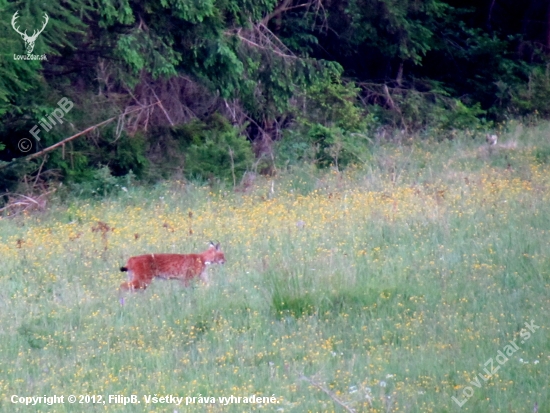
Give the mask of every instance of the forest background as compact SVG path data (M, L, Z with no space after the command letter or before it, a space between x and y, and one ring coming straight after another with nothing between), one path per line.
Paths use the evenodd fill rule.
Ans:
M350 164L365 164L372 143L390 139L454 139L458 133L469 133L475 140L495 131L512 118L535 122L550 116L550 4L542 0L517 1L507 0L398 0L261 0L172 0L152 1L72 0L47 3L35 0L11 2L0 0L2 49L0 71L0 186L6 203L10 192L40 193L60 182L82 194L94 195L127 181L157 182L167 178L184 178L241 185L247 172L269 174L302 162L340 170ZM39 142L30 133L31 129L55 110L63 97L75 103L62 124L41 132ZM33 53L47 56L47 61L16 60L14 56L25 53L25 44L13 26L29 34L43 25L45 12L50 21L37 39ZM83 130L113 117L111 122L30 161L21 160ZM26 139L32 144L21 149L21 142ZM15 25L10 23L16 11L19 15Z

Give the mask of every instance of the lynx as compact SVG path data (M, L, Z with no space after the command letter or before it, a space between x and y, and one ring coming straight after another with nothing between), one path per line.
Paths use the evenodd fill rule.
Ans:
M221 251L219 243L215 244L211 242L209 248L205 251L199 254L150 254L131 257L125 266L120 268L121 271L128 272L128 277L129 281L121 284L119 289L133 291L139 289L145 290L155 277L167 279L177 279L182 281L186 287L190 280L198 276L203 282L208 283L207 270L209 264L224 264L225 260L224 253Z
M493 135L487 134L486 135L486 142L491 146L492 146L496 145L498 140L498 136L494 134Z

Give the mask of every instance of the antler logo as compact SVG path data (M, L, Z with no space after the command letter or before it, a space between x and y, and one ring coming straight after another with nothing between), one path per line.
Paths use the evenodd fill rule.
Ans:
M16 21L18 17L18 10L13 16L11 23L13 28L17 33L21 35L24 41L27 55L31 55L35 45L35 42L39 34L43 31L47 24L49 20L48 16L44 11L44 16L45 20L42 28L38 31L34 30L32 35L28 36L26 33L27 29L22 33L17 26L16 28Z

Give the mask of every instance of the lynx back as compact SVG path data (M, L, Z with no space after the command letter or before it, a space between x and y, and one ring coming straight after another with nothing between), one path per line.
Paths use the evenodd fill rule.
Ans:
M203 282L208 283L207 269L210 264L225 264L225 254L221 251L219 243L215 244L211 242L209 248L204 252L197 254L149 254L131 257L125 266L120 268L121 271L128 272L128 282L120 284L120 289L133 291L139 289L146 289L155 277L167 279L179 279L186 287L190 280L198 276Z

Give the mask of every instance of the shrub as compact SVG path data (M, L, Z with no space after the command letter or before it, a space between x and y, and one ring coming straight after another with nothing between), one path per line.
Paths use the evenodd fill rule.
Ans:
M340 169L354 163L365 163L370 157L370 151L369 147L370 139L365 133L353 133L339 127L329 127L319 124L313 124L309 130L303 132L294 130L288 131L280 142L276 146L278 161L281 165L292 165L302 162L311 162L322 168L333 166Z
M527 83L522 83L510 90L509 86L505 85L501 82L499 85L501 89L505 89L511 97L511 105L514 110L521 115L529 115L533 113L546 117L550 116L550 71L548 66L534 68L531 72Z
M310 87L304 97L305 103L303 110L296 114L296 120L294 126L286 131L282 140L276 144L277 160L280 165L296 164L300 162L312 162L321 167L327 167L333 165L338 169L352 163L359 161L364 162L368 155L369 134L376 124L376 118L371 114L367 114L358 104L358 90L352 82L346 84L332 79L319 82Z
M124 187L128 188L134 185L136 176L131 170L125 176L114 176L108 166L104 165L94 170L90 170L90 176L88 179L78 182L69 183L69 188L72 193L76 195L85 197L106 196L111 195L119 191Z
M215 114L204 122L196 120L173 130L174 137L180 141L185 148L185 164L184 168L185 174L188 178L205 178L209 179L216 178L226 181L231 181L236 184L253 162L253 152L249 141L234 127L227 122L222 116Z

